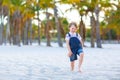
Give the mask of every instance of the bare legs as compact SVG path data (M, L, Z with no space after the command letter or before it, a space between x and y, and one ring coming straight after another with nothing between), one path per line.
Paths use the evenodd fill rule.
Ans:
M75 70L74 69L74 63L76 62L72 61L71 64L71 71Z
M78 71L81 72L83 72L81 70L81 66L83 62L84 53L81 53L80 55L78 67Z
M80 56L78 66L78 71L81 72L83 72L81 70L81 66L83 62L84 53L80 53ZM71 71L73 71L74 70L75 62L76 61L72 61L71 64Z

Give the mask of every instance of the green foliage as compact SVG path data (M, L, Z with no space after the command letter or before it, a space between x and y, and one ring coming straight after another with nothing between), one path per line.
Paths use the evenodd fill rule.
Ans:
M3 1L4 0L0 0L0 5L2 5Z
M87 29L86 32L86 37L89 38L91 37L91 33L90 29Z
M11 1L11 5L12 4L17 7L17 6L21 6L24 0L9 0Z
M100 30L102 31L100 31L103 37L104 35L105 39L108 39L108 33L110 30L112 38L112 39L116 39L116 35L120 35L120 4L113 4L109 2L112 0L57 0L56 3L64 4L68 4L72 7L68 10L76 9L82 17L83 16L88 15L89 12L94 14L94 10L97 3L98 4L100 5L100 9L102 12L103 10L105 14L104 21L103 20L100 24ZM19 10L22 16L22 18L21 18L23 22L23 24L26 20L30 19L34 19L34 18L36 15L36 11L42 11L40 10L47 11L45 10L49 8L53 9L55 5L54 0L0 0L0 7L1 5L1 4L7 6L9 9L10 15L12 20L13 17L12 16L16 10ZM66 18L59 17L60 22L65 33L67 33L69 31L68 24L69 24ZM32 25L34 38L37 39L38 35L38 27L34 24ZM53 14L50 14L50 17L52 17L52 19L50 19L50 22L52 29L56 29L55 22L55 20ZM86 37L89 39L91 36L90 31L91 33L90 29L87 29L86 33ZM46 20L42 20L44 21L41 21L43 25L45 26L40 28L43 30L44 30L46 23ZM40 34L43 39L45 38L45 34L44 33L40 33ZM51 36L55 38L58 35L54 34L54 36ZM115 10L113 7L113 6L116 8ZM6 32L4 31L3 31L4 33ZM40 13L39 15L41 15ZM11 22L10 24L12 24ZM4 29L6 29L5 27Z
M107 37L104 39L108 40L109 39L109 35L110 35L112 40L113 40L117 39L116 32L114 29L112 29L108 32L107 32L105 36Z
M68 22L66 18L62 18L64 19L60 19L62 20L63 28L65 32L65 33L69 31L68 26Z
M32 32L34 36L33 35L34 39L36 39L38 38L38 26L34 24L33 23L32 28L33 32Z

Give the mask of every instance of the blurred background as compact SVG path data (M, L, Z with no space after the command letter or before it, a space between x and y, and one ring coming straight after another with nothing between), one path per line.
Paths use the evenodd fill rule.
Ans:
M66 33L70 32L68 27L69 23L73 21L77 23L78 27L78 32L81 36L83 40L83 42L89 42L91 47L95 47L102 48L102 44L105 43L116 43L116 44L120 43L120 0L0 0L0 45L6 45L6 44L22 46L20 45L33 45L31 44L36 43L41 46L41 42L45 42L47 46L51 46L51 42L56 42L61 47L63 47L63 43L66 41L64 40Z

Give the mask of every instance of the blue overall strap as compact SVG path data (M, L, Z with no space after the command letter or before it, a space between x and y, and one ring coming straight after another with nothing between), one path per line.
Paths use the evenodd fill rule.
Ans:
M68 36L71 37L70 33L68 33Z
M71 37L70 33L68 33L69 37ZM77 38L78 37L78 33L76 33Z
M77 38L78 37L78 33L76 33Z

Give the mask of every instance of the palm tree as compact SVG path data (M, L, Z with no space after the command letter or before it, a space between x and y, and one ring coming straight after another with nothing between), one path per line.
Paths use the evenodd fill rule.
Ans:
M114 4L112 4L113 6L117 8L117 10L112 9L109 13L108 16L109 17L105 17L108 19L106 19L108 23L109 33L111 30L112 29L116 31L118 43L120 42L120 26L119 28L120 24L119 21L120 23L120 2L118 0L118 5ZM106 13L106 15L107 15L107 14Z
M31 46L32 44L32 19L35 15L35 10L33 5L31 4L34 2L27 0L25 4L24 5L26 6L23 7L24 9L23 13L22 11L23 19L22 17L23 24L26 26L22 27L23 32L23 36L22 34L23 38L23 44L28 45L30 43Z
M101 43L100 30L99 15L100 9L98 5L98 3L95 7L96 20L96 39L97 47L100 48L102 47Z
M93 29L91 30L92 32L93 30L92 35L94 31L95 28L96 34L96 39L97 47L100 48L102 47L101 43L100 30L99 16L99 12L103 9L111 6L110 1L105 1L91 0L93 1L88 1L88 5L85 5L88 7L87 11L90 12L91 12L92 16L91 17L91 21L92 25L91 23ZM93 38L92 40L93 36L91 35L92 38L91 39L92 43L91 41L92 44L91 47L94 47L93 41L95 40ZM93 13L95 13L95 16L93 16ZM96 27L93 26L95 25ZM96 21L95 19L96 17ZM96 22L93 22L94 21ZM96 24L94 24L94 23L95 23Z
M46 0L42 1L38 0L38 2L36 4L37 8L36 6L37 10L37 14L39 18L39 10L45 10L46 16L46 31L47 29L46 34L47 42L47 46L51 46L50 42L50 38L49 27L49 15L48 8L53 8L53 5L52 0ZM41 27L38 27L38 31L39 37L40 39L40 32L39 28ZM38 20L40 21L40 19ZM42 22L40 22L40 23L41 23Z
M95 43L93 42L95 42L95 38L96 28L96 23L94 15L94 8L95 2L91 2L93 1L89 2L90 1L85 2L86 4L85 5L87 8L87 10L85 10L86 14L90 15L88 13L92 14L90 16L90 21L91 31L90 35L91 33L91 39L90 37L91 41L91 47L95 47Z
M22 15L21 14L22 8L23 4L22 6L23 0L10 0L12 7L14 10L12 15L13 23L13 30L14 28L13 32L14 30L13 37L13 44L16 45L20 46L21 34L21 21Z
M41 4L40 5L41 1L41 0L36 1L38 0L36 0L34 6L35 6L35 10L37 13L38 26L38 42L39 46L41 42L40 33L40 27L41 23L40 25L41 21L39 18L39 14L40 16L39 11L40 9L41 11L41 6L40 8Z
M2 45L3 41L3 8L1 4L0 6L0 45Z
M9 36L10 36L10 32L9 21L9 9L7 8L11 5L7 5L9 2L9 0L1 0L0 3L0 15L1 19L0 26L1 30L0 28L0 44L4 43L3 42L3 38L5 43L6 45L6 42ZM3 31L3 28L4 24L3 26L4 20L3 19L7 16L7 21L6 30ZM7 34L5 35L7 36L3 36L3 33Z
M79 31L82 38L83 44L85 40L85 34L86 32L85 25L82 19L82 15L81 18L81 20L79 24ZM85 46L85 45L84 44L84 46Z
M95 43L94 45L95 39L95 34L93 33L97 33L95 31L95 24L96 26L94 15L93 17L93 13L91 17L90 18L91 23L90 21L91 25L91 47L95 47Z
M57 37L58 41L58 45L61 47L63 47L62 40L61 41L61 36L60 25L58 17L58 12L56 4L56 2L54 2L55 6L54 7L54 11L55 21L57 29L58 34Z

